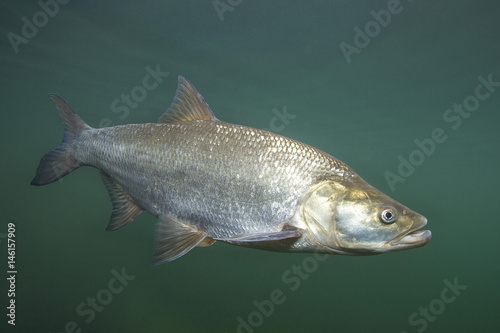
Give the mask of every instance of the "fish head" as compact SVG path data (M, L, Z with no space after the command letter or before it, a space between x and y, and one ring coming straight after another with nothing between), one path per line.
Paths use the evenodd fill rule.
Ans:
M413 211L371 186L358 176L354 175L348 180L340 182L328 181L321 182L310 190L306 196L301 208L301 219L307 228L310 241L315 247L325 252L342 254L365 255L415 248L425 245L431 239L431 232L427 230L418 230L427 224L427 218Z

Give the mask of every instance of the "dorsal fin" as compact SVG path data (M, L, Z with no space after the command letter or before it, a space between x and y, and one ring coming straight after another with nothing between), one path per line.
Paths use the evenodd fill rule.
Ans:
M205 101L202 96L188 80L182 76L178 76L178 85L175 97L169 109L160 117L158 122L163 123L170 123L187 122L191 121L216 119L216 118Z

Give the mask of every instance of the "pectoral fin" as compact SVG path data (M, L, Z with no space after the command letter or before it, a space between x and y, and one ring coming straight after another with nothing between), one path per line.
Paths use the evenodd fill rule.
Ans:
M211 245L217 241L207 236L207 237L196 246L201 247L206 247Z
M204 242L207 237L207 234L198 230L194 227L177 220L174 216L160 216L156 224L155 245L155 255L153 261L154 265L172 261L182 256L198 245L209 245L211 238Z
M286 230L284 231L265 233L240 234L229 238L213 238L216 240L230 242L261 242L274 241L292 238L298 238L303 234L298 230Z

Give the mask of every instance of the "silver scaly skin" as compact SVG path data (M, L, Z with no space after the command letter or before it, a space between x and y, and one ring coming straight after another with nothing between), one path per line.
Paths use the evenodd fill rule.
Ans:
M351 168L333 157L310 146L270 132L219 121L213 114L203 98L185 78L179 76L179 84L174 102L157 124L135 124L98 129L89 128L61 98L55 95L51 96L61 113L65 127L64 143L43 157L32 185L43 185L55 181L83 164L100 169L113 204L113 212L107 230L115 230L125 225L144 209L157 217L155 264L170 261L183 255L196 246L208 246L217 240L237 245L284 252L316 252L342 254L374 254L422 246L430 240L431 231L416 231L427 223L424 217L403 206L363 181Z

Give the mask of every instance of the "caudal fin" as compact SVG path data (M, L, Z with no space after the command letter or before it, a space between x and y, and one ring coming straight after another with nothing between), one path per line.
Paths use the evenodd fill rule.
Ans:
M60 113L63 122L64 132L62 143L53 150L47 153L41 160L37 170L36 175L30 184L38 186L49 184L56 181L77 168L82 165L72 157L73 144L77 134L84 130L91 129L88 125L80 119L80 118L62 98L54 94L49 96L55 104Z

